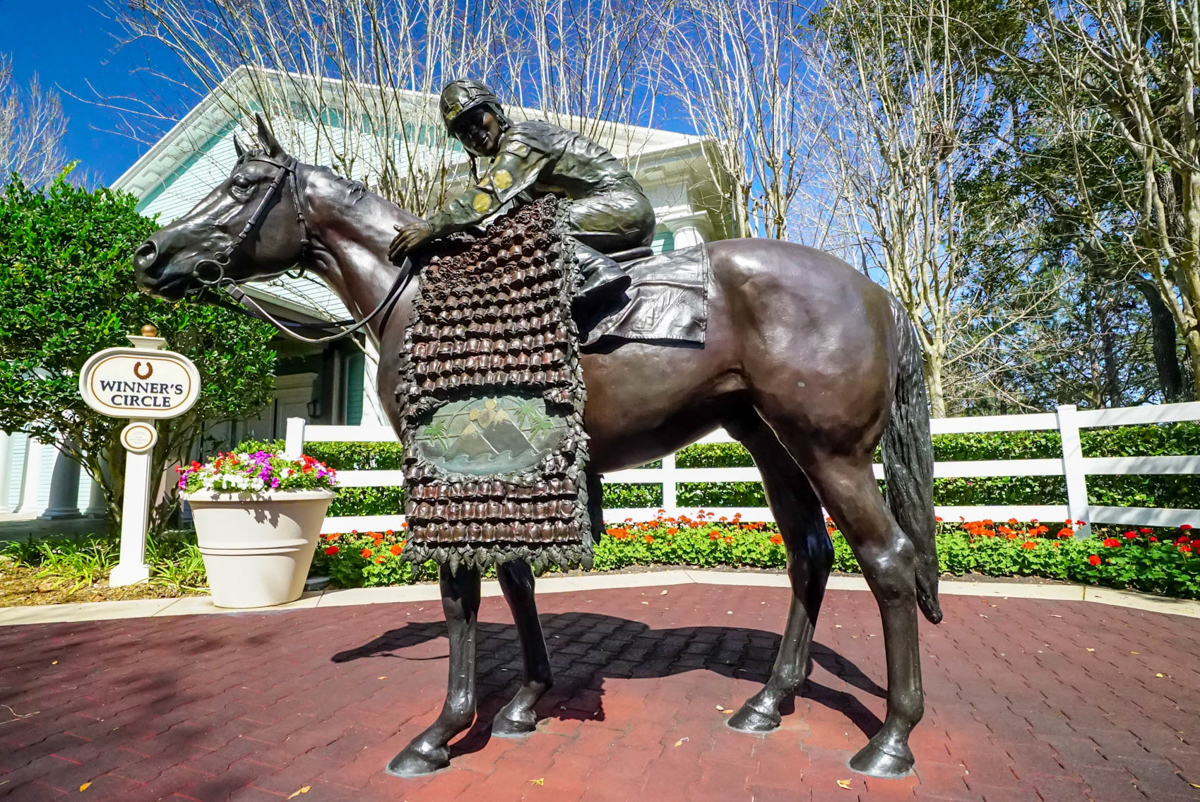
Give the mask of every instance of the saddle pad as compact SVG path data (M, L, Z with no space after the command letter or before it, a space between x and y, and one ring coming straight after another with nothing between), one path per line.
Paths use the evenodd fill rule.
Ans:
M420 272L412 322L406 332L397 397L401 403L408 543L402 555L415 563L431 559L456 571L459 564L480 568L518 558L529 559L539 571L549 565L591 567L591 538L584 473L587 451L583 420L585 390L578 360L577 333L571 314L571 297L580 280L571 242L565 238L559 216L566 205L549 196L496 218L479 238L459 234L435 245Z
M591 346L606 336L635 341L671 341L704 344L707 320L708 288L711 272L707 245L701 244L657 255L622 266L633 282L626 294L630 300L621 307L601 314L599 320L586 328L583 346Z

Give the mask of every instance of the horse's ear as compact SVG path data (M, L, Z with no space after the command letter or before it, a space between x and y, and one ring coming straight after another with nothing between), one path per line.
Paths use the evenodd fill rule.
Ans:
M237 158L240 161L245 154L245 149L238 138L235 133L233 141Z
M273 157L281 155L285 152L274 136L264 116L260 113L256 112L256 116L258 129L258 137L268 154Z

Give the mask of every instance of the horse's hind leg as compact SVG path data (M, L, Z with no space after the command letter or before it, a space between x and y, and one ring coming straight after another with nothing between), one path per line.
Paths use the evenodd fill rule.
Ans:
M537 720L533 706L553 684L552 674L547 649L538 616L534 595L534 576L529 564L523 560L515 560L500 565L496 574L515 621L523 653L524 669L522 684L515 697L498 713L493 723L493 734L501 736L517 736L527 734L535 729Z
M784 541L792 590L789 612L780 647L769 680L759 692L748 700L729 720L730 726L743 731L762 732L776 728L781 722L779 705L792 696L811 671L810 649L817 618L833 560L832 545L821 514L821 507L808 480L768 426L760 422L747 434L738 433L738 438L751 453L763 477L764 488Z
M387 773L403 777L412 777L430 773L449 765L449 740L469 727L474 720L476 709L476 639L477 617L480 601L480 574L479 570L460 566L454 574L447 565L440 568L440 589L449 632L450 651L448 691L443 708L436 721L415 739L387 765Z
M887 670L887 714L882 728L848 763L852 769L875 777L903 777L915 762L907 741L910 733L924 713L917 622L915 548L892 517L877 486L868 452L865 456L817 455L805 469L830 513L851 546L880 609L883 625Z

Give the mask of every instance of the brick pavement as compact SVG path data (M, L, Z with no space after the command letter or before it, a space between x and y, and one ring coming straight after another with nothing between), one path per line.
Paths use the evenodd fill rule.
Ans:
M778 731L759 738L728 730L723 713L753 693L769 671L786 608L786 590L689 585L546 595L539 601L559 683L540 704L540 731L520 741L488 737L488 722L514 691L521 661L504 600L484 599L480 626L481 716L476 726L453 746L454 767L431 778L405 781L382 774L385 763L433 718L443 701L447 651L439 604L420 603L0 628L0 773L0 797L19 801L76 797L97 800L281 800L307 787L299 802L326 800L587 800L926 800L1180 801L1200 799L1200 698L1200 634L1190 619L1073 602L946 597L944 624L922 627L928 713L912 737L918 775L901 781L879 781L851 773L844 763L880 723L885 672L879 617L868 593L831 591L817 633L816 668Z

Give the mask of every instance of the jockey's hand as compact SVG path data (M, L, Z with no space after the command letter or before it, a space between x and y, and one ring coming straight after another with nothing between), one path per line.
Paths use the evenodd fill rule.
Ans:
M395 264L400 264L408 252L412 251L432 238L433 232L431 225L423 220L418 220L402 226L398 225L393 227L398 232L392 241L389 250L389 260Z

